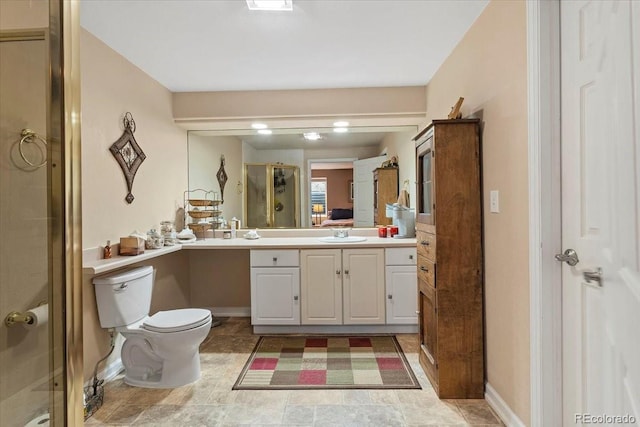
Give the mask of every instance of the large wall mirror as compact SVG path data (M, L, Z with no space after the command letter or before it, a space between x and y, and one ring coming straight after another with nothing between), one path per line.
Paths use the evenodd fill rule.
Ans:
M221 156L225 157L225 167L228 178L224 191L223 217L228 221L235 217L242 220L242 227L255 228L276 227L281 228L334 226L373 227L373 169L395 156L398 162L399 188L407 188L413 201L415 190L415 149L412 139L418 132L418 127L413 125L385 126L349 127L346 132L335 132L334 128L272 128L270 134L262 134L254 129L208 130L191 130L188 135L189 189L220 190L216 174L219 168Z

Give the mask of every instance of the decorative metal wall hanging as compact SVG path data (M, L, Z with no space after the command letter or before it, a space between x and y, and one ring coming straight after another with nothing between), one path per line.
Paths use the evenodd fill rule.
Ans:
M227 181L228 177L224 169L225 163L225 158L222 154L221 159L220 167L216 175L217 179L219 183L221 195L221 202L224 203L224 187Z
M110 150L120 166L124 174L127 183L128 193L125 199L129 204L135 199L131 192L135 175L142 162L146 159L146 155L137 143L133 134L136 130L136 126L131 113L127 112L123 119L124 131L121 137L111 145Z

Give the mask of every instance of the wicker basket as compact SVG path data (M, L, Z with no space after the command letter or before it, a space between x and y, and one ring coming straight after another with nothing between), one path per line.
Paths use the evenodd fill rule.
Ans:
M213 211L199 210L195 210L197 211L190 211L188 212L189 216L190 216L195 219L199 219L211 217L213 216Z

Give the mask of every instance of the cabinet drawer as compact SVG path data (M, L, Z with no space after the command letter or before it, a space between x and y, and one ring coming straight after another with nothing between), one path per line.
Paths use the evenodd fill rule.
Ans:
M431 286L435 288L436 287L435 276L435 264L430 261L424 257L419 257L417 269L418 275L418 280L423 281L427 283Z
M250 250L250 263L251 267L299 267L299 250Z
M436 261L436 238L434 234L427 233L419 230L417 233L417 251L418 255L428 258L432 261Z
M417 252L416 248L411 247L407 248L387 248L385 251L385 265L416 265L417 259Z

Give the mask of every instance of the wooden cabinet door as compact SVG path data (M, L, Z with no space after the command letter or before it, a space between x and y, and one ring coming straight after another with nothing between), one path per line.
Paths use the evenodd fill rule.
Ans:
M344 271L343 283L344 324L385 324L384 265L384 249L344 249L342 259Z
M437 310L435 289L422 279L418 279L418 285L419 288L418 297L420 321L419 335L421 348L420 351L420 360L425 368L426 366L426 372L433 381L434 377L437 384Z
M416 311L418 307L417 302L417 274L415 265L386 266L385 282L386 290L386 324L418 324L418 318Z
M299 268L284 268L256 267L251 269L251 316L253 325L300 325L300 307L299 303L300 289L300 281Z
M342 306L342 265L340 249L311 249L300 251L301 257L301 323L311 325L342 324L343 317Z

